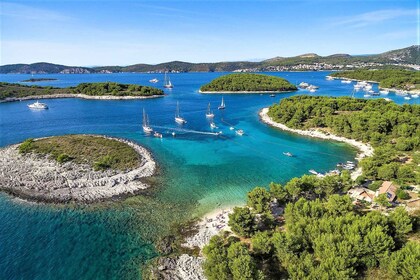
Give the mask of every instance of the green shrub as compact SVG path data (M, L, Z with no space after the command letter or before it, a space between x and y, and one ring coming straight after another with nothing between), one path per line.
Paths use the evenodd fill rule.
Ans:
M56 159L59 163L63 163L71 160L72 158L68 155L64 153L61 153L63 154L58 155Z
M109 155L108 155L101 157L99 160L94 163L94 169L97 170L105 170L111 168L111 167L115 162L115 158Z
M30 152L30 151L32 148L34 140L33 138L30 138L26 140L19 146L19 153L24 154Z

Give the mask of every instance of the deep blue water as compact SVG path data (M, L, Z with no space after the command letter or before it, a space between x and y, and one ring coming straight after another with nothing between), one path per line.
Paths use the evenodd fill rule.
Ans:
M35 205L21 202L4 195L0 195L0 279L137 279L140 272L140 264L156 255L152 244L156 237L168 231L173 223L218 207L243 203L246 192L258 185L264 186L273 181L283 183L293 177L304 175L310 168L321 172L333 169L336 163L354 158L355 150L344 144L307 138L287 133L268 127L260 122L257 114L260 109L270 105L284 97L300 94L308 94L308 91L278 95L274 98L264 95L224 95L227 108L223 112L216 109L221 100L221 95L202 95L197 92L199 87L224 73L184 73L170 75L175 89L166 90L167 97L143 100L107 101L72 99L45 99L51 109L43 111L30 111L26 105L34 101L26 101L0 104L0 147L20 142L27 138L74 133L86 133L103 134L127 138L147 147L153 152L160 168L153 187L147 194L121 201L83 207L62 207L47 205ZM57 81L39 82L34 84L64 87L73 86L83 82L110 81L148 85L148 80L156 77L163 81L162 75L125 73L121 74L55 75L36 75L35 77L57 78ZM320 86L315 95L350 96L353 86L325 80L326 72L283 72L269 74L283 77L294 83L305 81ZM145 136L141 130L142 108L147 110L152 126L164 134L163 140ZM205 112L209 101L216 115L215 121L223 135L213 136ZM176 101L180 104L182 114L189 122L181 128L174 123ZM30 75L1 75L0 81L17 82L30 78ZM390 92L389 97L399 103L418 103L417 99L407 100ZM230 125L244 130L246 134L242 138L229 129ZM291 159L283 155L286 150L297 156ZM173 130L178 134L174 139L170 134ZM355 97L362 97L363 93L357 93Z

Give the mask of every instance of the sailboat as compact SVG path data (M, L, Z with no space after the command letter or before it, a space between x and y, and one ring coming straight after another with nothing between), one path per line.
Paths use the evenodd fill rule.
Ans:
M162 87L167 88L173 88L173 84L172 84L168 75L167 76L167 72L165 72L164 81L164 86Z
M180 116L179 103L178 101L177 103L177 107L175 117L175 122L177 122L179 124L184 124L188 122L183 118Z
M219 110L224 109L225 109L226 106L225 105L223 97L222 98L221 104L218 108Z
M153 130L149 125L149 120L147 114L146 115L145 110L143 107L143 125L142 123L143 131L148 134L149 134L154 131Z
M213 118L214 116L214 115L210 108L210 104L209 102L206 114L207 119L208 118Z

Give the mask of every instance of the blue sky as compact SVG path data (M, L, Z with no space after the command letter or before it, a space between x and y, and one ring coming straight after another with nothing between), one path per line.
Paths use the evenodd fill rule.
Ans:
M355 0L269 1L231 1L227 0L201 1L132 1L125 0L47 1L43 0L21 1L0 0L1 27L1 51L0 64L47 62L69 65L91 66L96 65L127 65L139 63L149 63L153 64L175 60L194 62L209 62L265 59L277 56L292 56L312 52L322 55L338 53L361 54L377 53L418 44L418 0Z

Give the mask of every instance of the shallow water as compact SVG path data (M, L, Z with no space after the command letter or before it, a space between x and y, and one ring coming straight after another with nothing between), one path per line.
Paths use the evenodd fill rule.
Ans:
M221 100L221 95L203 95L196 92L201 85L224 73L185 73L170 75L175 87L163 98L143 100L107 101L72 99L57 99L45 100L51 109L43 111L31 111L25 106L34 101L26 101L0 104L0 146L16 143L28 138L74 133L87 133L104 134L130 139L150 149L153 153L159 165L159 173L153 180L153 188L143 195L120 201L84 207L60 207L48 205L40 206L18 202L5 195L0 196L0 279L7 279L102 279L117 278L132 279L137 278L140 272L140 264L156 255L152 243L159 236L169 231L173 222L180 222L215 208L244 203L245 193L257 185L264 186L273 181L283 183L293 177L302 175L313 169L322 172L335 168L335 163L353 159L357 151L345 144L307 138L273 129L260 122L257 114L260 109L270 105L284 97L308 92L279 94L274 98L264 95L224 95L227 108L223 112L216 109ZM163 82L162 74L126 74L57 75L35 75L39 77L59 78L55 81L35 83L40 85L71 86L83 82L112 81L126 83L149 84L148 80L156 77ZM299 73L285 72L271 74L284 77L294 83L305 81L320 86L317 95L349 96L353 86L325 80L326 72L313 72ZM147 110L152 127L164 134L163 140L143 135L141 130L142 108ZM223 136L210 135L211 131L205 112L209 101L216 115L215 122ZM182 128L174 123L176 101L180 103L181 113L188 122ZM15 82L30 78L30 75L1 75L0 81ZM241 137L230 130L230 126L245 130L245 135ZM389 94L397 103L408 102L401 97ZM297 157L286 157L282 153L288 151ZM171 136L171 131L176 131L176 137Z

